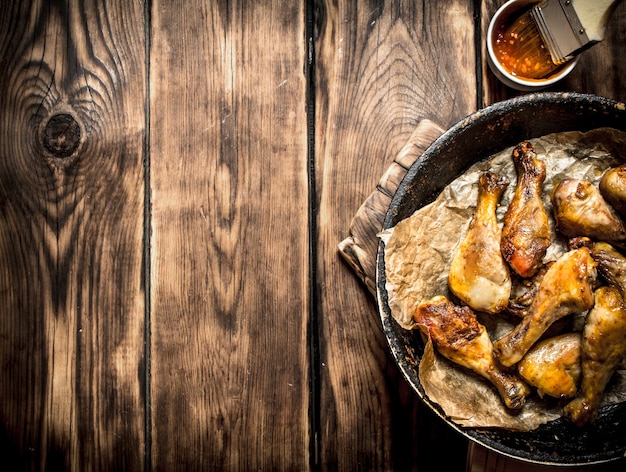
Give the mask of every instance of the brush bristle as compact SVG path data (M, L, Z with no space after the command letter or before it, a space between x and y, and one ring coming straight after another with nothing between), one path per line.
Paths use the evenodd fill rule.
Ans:
M553 63L549 52L544 43L537 26L529 11L512 22L509 27L499 34L496 42L496 46L501 64L512 74L523 78L536 79L543 79L553 74L560 66Z

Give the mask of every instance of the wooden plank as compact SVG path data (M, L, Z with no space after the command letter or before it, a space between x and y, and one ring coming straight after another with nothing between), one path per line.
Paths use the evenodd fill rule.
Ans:
M145 118L144 29L142 5L135 2L33 2L9 2L0 16L0 288L0 454L6 470L142 470L144 461L144 336L143 235L143 186L142 147Z
M307 141L304 21L303 2L197 1L154 2L152 11L151 90L152 298L151 332L152 464L159 470L302 470L308 467L309 435L308 428L309 389L307 340L309 281L307 205Z
M316 106L317 192L320 200L318 276L327 284L319 290L319 309L322 321L321 390L321 465L328 470L407 470L463 470L466 458L466 442L427 411L401 376L389 352L374 302L367 289L338 255L337 244L347 236L351 220L421 121L426 118L445 128L475 109L476 101L474 67L473 8L471 2L360 2L359 1L322 2L319 8L318 37L316 41L316 83L318 100ZM449 454L440 455L441 444L445 444Z

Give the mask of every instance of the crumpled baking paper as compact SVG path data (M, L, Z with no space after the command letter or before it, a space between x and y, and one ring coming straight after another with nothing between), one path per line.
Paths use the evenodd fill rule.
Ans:
M437 295L444 295L452 299L447 280L451 259L457 246L464 236L474 212L478 194L478 177L487 170L507 175L511 183L503 195L497 213L500 223L515 191L517 176L511 156L513 147L509 147L483 161L475 164L445 188L434 202L420 209L394 227L378 234L385 244L385 266L388 301L393 318L405 329L417 329L412 314L419 304ZM499 427L512 430L527 431L561 416L562 401L532 395L521 412L515 412L506 408L495 390L488 381L438 355L428 341L420 365L420 381L430 400L440 405L446 414L459 425L475 427ZM539 158L545 161L546 165L543 199L550 216L552 243L543 261L555 260L566 251L567 240L556 233L550 200L551 191L564 178L586 179L596 184L607 169L626 162L626 133L608 128L601 128L584 133L578 132L557 133L530 140ZM603 398L603 405L626 401L626 367L617 371ZM480 322L485 325L493 341L497 340L514 328L511 322L502 317L477 313Z

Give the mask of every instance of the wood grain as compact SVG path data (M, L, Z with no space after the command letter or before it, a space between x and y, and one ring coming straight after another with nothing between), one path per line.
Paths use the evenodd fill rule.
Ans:
M162 470L305 470L309 463L309 390L307 337L309 296L306 89L303 3L290 1L258 2L155 2L152 12L151 95L152 297L152 450L152 464Z
M428 416L396 368L385 341L374 301L339 255L335 245L346 237L351 220L422 119L427 118L445 128L474 109L476 101L472 8L471 2L452 1L431 3L406 1L378 2L321 2L316 47L316 152L319 210L318 274L325 284L319 291L322 347L321 436L322 466L329 470L352 470L355 466L366 470L435 470L461 470L465 464L465 442ZM435 457L436 441L449 441L451 455Z
M0 454L8 470L83 470L95 468L141 470L143 466L144 379L144 288L142 279L143 199L142 135L145 121L143 106L145 98L142 6L133 2L110 2L98 9L75 2L34 2L11 2L0 17L0 243Z

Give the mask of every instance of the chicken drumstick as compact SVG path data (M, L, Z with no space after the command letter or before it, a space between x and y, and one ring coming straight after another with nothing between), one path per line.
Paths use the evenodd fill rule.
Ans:
M475 310L493 314L501 311L507 306L511 289L511 280L509 271L500 249L501 230L496 219L496 209L499 201L509 182L508 177L487 171L479 177L478 199L476 209L466 234L456 250L452 260L448 280L451 291L462 301Z
M626 356L626 306L623 299L618 290L612 287L601 287L595 291L595 305L587 316L582 335L582 380L579 395L564 407L564 413L575 425L582 426L592 421L596 416L607 384L618 366Z
M494 354L503 365L509 367L517 363L554 322L569 314L585 311L592 307L594 302L593 287L596 277L596 263L592 258L589 250L586 246L568 251L562 255L549 269L542 280L536 296L531 305L528 313L516 327L507 335L494 343Z
M514 148L512 156L518 178L517 185L513 198L510 203L504 216L504 226L502 230L502 252L505 259L516 273L523 277L532 277L542 265L543 258L550 244L550 232L548 214L542 200L542 186L546 176L546 167L545 162L539 159L530 142L525 141Z
M495 363L493 357L492 344L485 327L479 323L473 311L468 306L458 306L443 296L437 296L419 305L414 313L414 318L421 330L428 335L439 353L450 360L477 373L491 382L495 387L507 407L513 409L520 409L525 405L526 397L530 392L530 388L517 376L501 371Z

